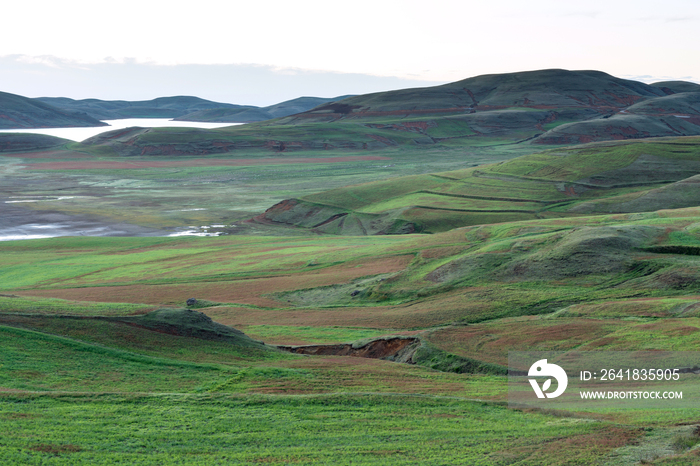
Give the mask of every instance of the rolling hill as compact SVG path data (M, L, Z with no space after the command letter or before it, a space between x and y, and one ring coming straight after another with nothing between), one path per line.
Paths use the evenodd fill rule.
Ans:
M645 100L630 106L614 115L597 119L565 124L557 127L536 138L533 142L541 144L570 144L613 139L617 140L656 137L697 135L700 127L700 92L684 92L676 94Z
M333 98L302 97L265 107L232 104L215 102L191 96L173 96L171 97L162 97L146 101L108 101L97 99L89 99L77 100L61 97L42 97L35 100L69 111L81 112L89 115L94 118L102 120L133 118L171 118L182 121L243 123L266 120L285 116L309 110L319 105L348 97L344 96Z
M191 96L174 96L158 98L146 101L108 101L97 99L88 99L78 100L62 97L43 97L36 100L67 110L84 112L94 118L102 120L132 118L176 118L187 114L204 110L224 108L231 109L243 109L249 107L231 104L215 102Z
M381 117L392 117L410 118L419 115L453 115L452 120L464 122L477 136L507 135L511 134L532 135L536 144L568 144L607 140L650 137L700 135L700 114L698 106L700 85L686 82L671 82L648 85L635 81L620 79L598 71L542 70L538 71L480 76L432 88L403 90L353 97L334 104L329 104L284 120L338 121L348 119L369 119ZM400 123L393 127L400 130Z
M4 153L30 151L38 151L71 143L74 142L69 140L47 135L28 133L0 133L0 153Z
M277 118L248 125L207 132L173 132L154 130L130 140L129 146L110 143L115 154L185 154L192 140L199 141L195 154L218 154L261 149L267 152L316 151L344 149L426 148L479 147L512 144L558 145L664 136L683 136L700 135L697 84L683 82L661 83L657 86L617 78L598 71L541 70L528 72L480 76L440 86L392 91L350 97L287 116L281 116L286 111L297 111L303 107L293 100L278 108L259 109L249 108L203 110L195 114L196 118L212 121L248 121L271 117Z
M125 222L170 220L175 225L209 225L201 229L217 232L236 207L257 210L238 195L259 189L287 198L253 220L227 227L230 232L260 225L296 235L197 237L69 237L0 242L0 418L5 431L0 446L0 463L7 464L254 464L465 464L580 465L697 464L700 324L700 136L609 141L554 147L511 142L550 126L539 118L562 109L532 108L523 100L508 109L469 109L475 113L441 113L447 93L421 114L372 116L353 109L327 120L329 110L348 110L335 104L298 116L214 131L130 128L50 150L2 153L4 208L47 214L36 226L65 221L58 213L117 215ZM547 351L558 365L584 351L602 367L621 368L620 352L634 353L642 367L680 367L679 379L650 386L637 381L599 382L595 390L678 390L684 399L640 403L630 400L525 407L511 403L511 379L532 365L508 356L525 351ZM692 120L697 104L690 83L665 83L661 86L628 85L591 72L551 73L572 80L549 97L527 94L594 122L618 119ZM473 95L495 105L522 93L517 81L529 75L490 79L499 86ZM8 143L51 147L61 140L9 136ZM566 366L571 386L561 400L580 398L571 366ZM608 82L607 93L590 92L592 80ZM375 112L401 105L384 95ZM600 137L616 135L603 126ZM518 121L518 131L502 129Z
M620 79L598 71L573 71L553 69L547 70L478 76L435 87L408 89L357 96L346 99L341 103L324 106L305 113L296 118L342 119L392 115L400 116L448 113L469 113L517 108L541 109L548 110L562 108L579 109L591 109L603 115L612 110L624 108L641 100L665 95L664 91L659 88L634 81Z
M76 127L107 126L104 123L82 112L64 109L45 103L39 100L8 93L0 92L0 129L15 129L61 127Z
M566 149L554 149L513 159L502 163L448 172L405 177L346 187L281 202L249 222L300 227L321 233L352 235L395 234L421 232L435 233L462 226L532 219L600 213L641 212L660 209L692 207L700 204L697 175L700 171L700 137L689 137L635 142L629 141L588 144Z
M349 96L341 96L333 98L303 97L298 98L265 107L257 107L247 106L239 108L219 108L203 110L191 113L175 118L179 121L218 122L245 123L269 120L307 111L321 105L346 98Z

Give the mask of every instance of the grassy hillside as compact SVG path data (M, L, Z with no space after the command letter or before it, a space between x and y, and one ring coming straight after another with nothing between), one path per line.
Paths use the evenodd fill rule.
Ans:
M248 107L232 104L215 102L191 96L174 96L170 97L162 97L146 101L106 101L98 99L88 99L78 100L62 97L43 97L34 100L46 103L65 110L85 113L96 119L104 120L109 119L138 118L173 118L204 110L225 108L230 109L242 109Z
M268 154L307 151L330 151L334 150L359 151L391 148L400 145L412 144L414 138L409 134L399 134L387 139L381 130L359 127L338 127L316 124L306 126L278 127L251 124L212 130L189 128L134 128L105 132L83 141L81 149L94 153L116 156L194 156L228 154Z
M400 178L341 188L282 202L255 218L254 222L291 225L331 234L385 234L444 231L461 226L596 213L639 212L697 206L699 202L696 173L700 173L700 139L687 138L584 145L574 148L556 149L520 157L501 163L455 171Z
M698 409L666 408L621 410L601 406L570 413L524 411L505 408L507 378L493 370L505 367L508 350L696 350L700 307L697 254L700 249L699 209L695 208L654 213L539 220L465 228L429 236L263 238L62 238L0 243L0 325L4 356L0 376L0 416L9 429L0 453L6 465L50 460L76 464L108 464L117 457L143 462L249 461L334 463L361 459L360 464L410 463L466 459L481 463L560 464L606 462L631 465L661 455L681 462L688 450L674 445L691 436ZM393 335L420 339L420 346L405 364L385 360L332 355L306 356L278 351L269 345L338 343ZM195 296L198 309L185 309L185 301Z
M4 202L5 215L0 217L0 229L23 227L22 232L8 234L37 233L32 226L40 223L66 225L77 235L97 227L115 225L122 232L125 224L156 229L155 234L198 229L203 226L224 225L256 216L280 201L343 186L402 176L451 170L504 160L532 151L531 147L513 147L497 146L479 149L391 146L379 151L340 149L310 150L287 153L265 148L240 150L232 153L192 155L186 151L210 147L195 140L170 147L176 155L134 155L127 158L115 154L115 147L139 153L144 149L128 145L128 141L145 130L137 129L105 135L94 145L68 144L61 148L24 152L3 152L0 158L0 171L4 176L0 192L0 202ZM246 226L248 233L279 234L279 229L257 224ZM283 234L306 233L287 230Z
M536 138L532 143L543 144L567 144L614 139L619 140L671 136L687 136L700 134L700 92L685 92L668 96L649 99L628 107L623 111L607 118L564 124L553 129Z
M107 125L98 120L81 112L59 108L40 101L9 93L0 92L0 129L40 128L55 127L72 127L103 126Z
M45 135L25 133L0 133L0 153L11 153L20 152L39 151L48 149L61 147L72 142L66 139Z
M146 101L106 101L98 99L89 99L77 100L61 97L55 98L47 97L34 99L67 111L84 113L93 118L101 120L133 118L171 118L182 121L243 123L266 120L290 115L308 110L322 104L345 98L346 96L332 98L302 97L265 107L215 102L191 96L174 96L170 97L162 97Z
M700 92L700 84L692 82L682 81L666 81L662 82L653 83L652 86L661 88L665 92L668 94L674 93L691 92Z
M11 218L26 219L26 223L56 212L74 217L75 222L129 223L162 230L218 225L214 230L238 234L333 234L354 235L421 232L433 233L468 225L610 213L641 212L697 205L696 175L700 172L697 138L656 139L602 143L555 149L531 154L537 146L526 145L459 148L415 147L411 141L374 152L343 149L270 154L270 149L241 149L241 154L208 154L208 133L192 132L187 143L165 145L173 155L139 155L151 146L137 147L136 137L159 144L181 134L179 130L154 131L133 129L103 134L92 139L92 145L72 144L63 149L5 154L2 167L8 175L2 192L17 214ZM238 144L232 134L223 129L220 144ZM339 131L335 134L348 140L364 135ZM134 153L127 159L114 153ZM198 156L189 155L198 150L204 153ZM248 134L256 134L252 124ZM254 222L239 222L254 217Z
M479 76L441 86L401 90L356 96L309 108L320 101L310 98L303 98L264 108L206 109L189 117L214 121L257 121L275 117L268 121L215 131L156 130L129 139L128 144L112 144L111 148L119 155L151 154L155 155L239 153L243 151L279 152L345 150L377 150L397 146L413 148L430 147L449 149L456 147L478 147L508 144L568 144L607 140L700 134L700 122L696 108L697 92L676 93L672 90L618 78L596 71L541 70L529 72ZM98 150L101 142L90 141L88 145Z
M305 115L213 131L133 128L99 135L85 144L62 144L31 138L22 144L47 144L47 149L3 152L0 158L0 227L34 232L69 223L79 235L90 225L132 224L206 232L225 230L233 235L216 237L68 237L0 242L0 424L5 428L0 447L1 464L368 464L581 465L696 464L699 441L699 361L673 360L683 371L675 389L684 391L683 403L571 403L538 409L512 405L508 368L525 373L530 363L508 359L517 351L556 351L559 362L585 351L604 368L618 365L617 351L633 352L649 365L669 350L696 357L700 348L700 138L682 137L592 143L546 150L526 139L583 117L601 121L629 118L691 119L696 107L687 82L647 86L598 73L551 71L474 78L466 88L431 88L433 105L421 100L422 89L367 97L367 112L334 103ZM468 96L475 107L440 107ZM578 396L573 377L565 399ZM410 103L409 116L390 108Z
M632 103L646 98L666 95L660 89L634 81L619 79L598 71L572 71L552 69L526 72L479 76L436 87L411 89L371 94L349 98L338 104L318 108L306 113L308 117L332 114L345 118L370 116L384 112L396 112L401 114L440 112L448 110L454 113L457 108L480 110L515 107L535 108L542 106L553 108L601 107L614 108L626 107Z
M219 108L202 110L181 116L175 119L181 121L227 122L236 123L245 123L261 121L288 116L294 114L303 112L314 108L320 105L346 98L349 96L341 96L333 98L303 97L298 98L265 107L256 107L248 106L237 108Z

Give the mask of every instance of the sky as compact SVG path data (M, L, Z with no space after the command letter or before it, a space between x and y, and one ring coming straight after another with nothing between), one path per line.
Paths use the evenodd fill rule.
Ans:
M436 85L479 75L553 68L576 70L595 69L620 77L649 83L664 80L700 81L700 0L589 0L585 2L564 0L355 0L348 2L305 0L199 0L195 1L123 0L108 2L74 0L50 1L24 0L3 5L3 24L0 34L0 91L35 97L41 96L119 100L144 100L167 95L193 95L221 102L263 106L305 95L325 97Z

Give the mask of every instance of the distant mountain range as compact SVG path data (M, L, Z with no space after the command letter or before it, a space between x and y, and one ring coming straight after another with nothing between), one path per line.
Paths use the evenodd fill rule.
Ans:
M75 100L63 97L43 97L35 99L36 100L64 110L84 113L96 119L103 120L134 118L174 118L198 111L217 108L238 109L244 106L214 102L196 97L188 96L175 96L173 97L163 97L146 101L109 101L94 99Z
M238 122L242 123L262 121L283 117L310 110L320 105L326 104L345 99L351 96L347 95L333 98L302 97L265 107L257 107L247 106L236 108L226 108L206 109L184 115L175 119L181 121L212 122L230 122L234 123Z
M96 99L88 99L78 100L62 97L29 98L13 94L0 92L0 129L29 129L33 128L105 126L100 120L107 120L131 118L169 118L185 121L235 123L247 123L282 117L309 110L317 106L349 97L345 96L333 98L303 97L265 107L247 106L215 102L190 96L163 97L146 101L108 101Z
M219 142L208 145L198 134L198 154L221 153L237 149L262 147L278 151L343 148L378 148L406 143L421 145L479 145L495 143L572 144L598 141L670 136L700 135L700 85L691 82L673 81L650 84L617 78L600 71L573 71L553 69L479 76L439 86L330 98L304 97L266 107L257 107L218 103L194 97L166 97L140 102L47 98L29 99L4 93L0 97L0 128L16 128L96 125L96 120L142 117L172 118L185 121L224 122L266 122L252 132L242 129L221 139L221 133L211 136ZM143 148L140 144L153 145L151 134L144 140L131 141L127 153L163 153L159 148ZM168 140L169 146L184 145L175 152L187 153L187 135L183 133L181 141ZM113 141L114 149L120 154L119 144ZM43 112L44 119L39 118L38 106Z
M203 155L261 151L266 153L302 151L408 149L434 147L454 148L521 144L564 145L611 140L640 139L654 137L700 135L700 85L689 82L665 82L652 85L618 78L599 71L570 71L557 69L480 76L440 86L400 90L355 96L317 106L308 110L262 122L219 130L180 131L176 133L155 129L124 133L106 133L83 142L89 146L105 146L116 155ZM213 119L217 110L204 110L199 113ZM253 110L229 109L242 115ZM295 111L299 109L290 102L286 103ZM274 116L274 109L268 107L267 112Z
M98 119L87 114L60 108L47 104L39 100L8 93L0 92L0 129L42 128L51 127L78 127L107 126Z
M106 101L95 99L75 100L67 98L39 98L35 100L66 110L82 112L101 120L132 118L170 118L183 121L244 123L260 121L286 116L312 109L316 106L346 98L347 96L332 98L303 97L265 107L239 105L216 102L190 96L176 96L172 97L163 97L147 101Z

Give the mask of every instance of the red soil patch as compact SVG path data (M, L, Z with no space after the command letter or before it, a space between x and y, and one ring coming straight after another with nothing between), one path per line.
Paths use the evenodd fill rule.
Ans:
M55 455L59 455L63 453L74 453L82 451L82 448L76 445L70 444L37 444L29 448L31 450L44 453L49 453Z
M356 348L351 344L330 344L320 345L290 346L280 348L293 353L311 355L328 355L345 356L377 359L381 359L393 356L418 341L414 339L390 338L388 339L381 339L371 342L360 348Z
M497 324L478 324L465 327L454 327L438 331L429 336L429 340L439 348L458 355L478 359L483 361L506 365L508 351L533 351L541 349L566 351L593 340L601 338L625 324L594 319L580 320L559 319L553 322L536 319L523 319L519 318L508 321L502 321Z
M390 160L388 157L376 156L345 156L341 157L297 157L246 159L191 159L179 161L98 161L74 162L70 161L37 163L25 167L25 169L46 170L74 170L107 169L111 170L120 169L134 169L180 167L238 166L278 164L319 163L337 163L363 161Z
M464 251L465 248L462 246L449 246L445 247L440 247L422 250L420 253L420 256L425 259L435 259L447 257L452 256Z
M269 380L262 381L250 391L261 393L320 393L337 392L339 387L351 388L355 391L366 391L392 393L416 393L442 395L464 395L465 388L463 376L455 374L443 374L439 377L422 378L415 375L426 373L424 368L375 359L346 357L342 356L315 356L283 361L277 361L274 365L292 368L305 369L314 371L314 377L301 380L297 378Z
M359 327L391 329L391 333L396 333L393 329L402 329L425 328L456 320L468 313L459 302L437 300L435 301L424 301L398 306L382 306L335 308L331 309L298 309L270 310L250 309L235 307L220 307L204 309L205 313L214 320L220 323L238 328L250 325L277 325L323 327L339 326L344 327Z
M415 114L425 115L443 113L462 113L469 107L463 106L458 107L443 108L427 109L407 109L388 111L367 111L369 110L354 111L358 107L354 107L348 111L341 112L334 109L330 109L331 111L335 110L335 113L322 113L327 107L315 109L316 110L294 115L296 119L318 118L322 117L327 119L332 118L338 119L344 117L365 117L414 115ZM479 109L492 109L507 108L503 106L480 106Z
M571 464L589 464L593 451L602 458L606 453L629 444L636 443L637 439L644 435L644 430L630 427L623 427L611 426L586 434L560 438L555 438L540 442L534 442L528 445L510 447L491 456L494 464L526 463L531 464L551 464L552 458L568 458Z
M288 335L268 337L257 333L254 329L252 330L246 325L239 324L236 328L252 338L258 340L263 340L266 344L281 345L308 345L317 344L316 341L312 341L305 339L303 334L295 335ZM393 331L393 329L387 329L386 335L414 336L424 332L423 330L401 331ZM215 309L211 313L217 313L220 308ZM296 323L298 325L306 327L309 325ZM221 323L221 320L217 317L216 321ZM225 308L227 311L233 308ZM214 314L209 316L214 318ZM270 324L274 326L278 324Z
M220 302L232 302L265 307L281 307L282 303L260 296L267 293L317 287L343 283L364 276L395 272L402 270L413 260L413 255L406 255L359 262L355 261L305 273L283 275L270 277L211 282L181 283L169 285L134 285L35 290L23 292L24 295L33 296L55 297L63 299L102 302L120 302L154 304L183 304L188 298L195 297Z
M700 329L696 327L688 326L683 326L675 329L667 330L662 333L668 336L685 336L690 335L699 331Z
M58 158L62 159L71 158L69 159L78 158L94 158L91 155L79 152L56 150L46 151L19 153L1 154L5 157L12 157L30 159L53 159Z

